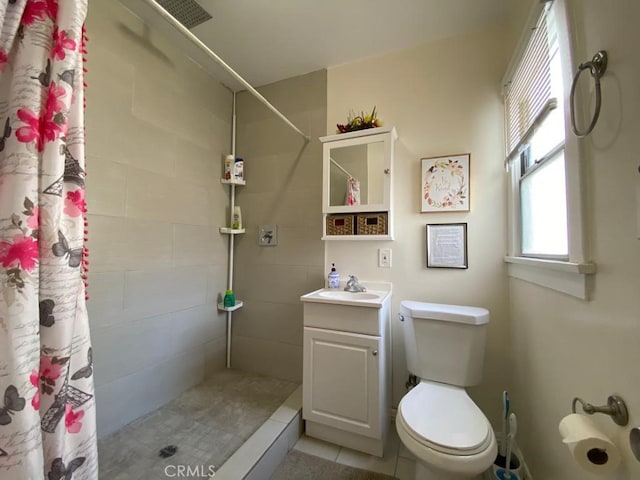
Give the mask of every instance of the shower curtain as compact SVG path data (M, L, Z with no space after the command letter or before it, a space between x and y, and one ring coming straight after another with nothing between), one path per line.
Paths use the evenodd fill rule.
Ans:
M85 299L86 235L85 205L83 56L85 39L83 27L88 0L5 0L0 3L0 366L0 477L4 480L63 480L98 479L92 359Z

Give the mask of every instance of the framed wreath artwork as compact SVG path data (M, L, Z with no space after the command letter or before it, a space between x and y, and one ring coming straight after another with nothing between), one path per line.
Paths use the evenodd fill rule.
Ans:
M469 211L469 188L470 154L462 154L449 156L426 158L421 159L421 192L422 196L421 203L421 212Z

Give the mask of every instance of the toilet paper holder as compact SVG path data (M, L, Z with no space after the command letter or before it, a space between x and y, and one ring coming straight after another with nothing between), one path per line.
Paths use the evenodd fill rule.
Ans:
M609 415L615 423L621 426L627 425L629 420L628 411L624 401L619 395L612 395L608 397L607 405L603 406L595 406L585 401L578 397L574 397L572 404L572 412L576 414L576 403L580 403L584 412L590 415L597 413L603 413Z

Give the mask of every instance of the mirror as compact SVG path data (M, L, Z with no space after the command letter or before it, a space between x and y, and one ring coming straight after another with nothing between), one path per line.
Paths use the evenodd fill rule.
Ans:
M394 126L374 128L322 137L319 138L323 145L323 184L322 189L323 239L332 240L346 240L393 239L392 199L393 195L391 178L393 169L394 143L398 136Z
M330 166L329 173L329 206L350 206L384 204L385 176L384 140L370 143L335 147L329 149Z

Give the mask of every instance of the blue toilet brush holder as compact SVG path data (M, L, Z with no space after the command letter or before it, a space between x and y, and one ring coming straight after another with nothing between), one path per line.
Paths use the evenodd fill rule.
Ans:
M506 473L506 458L502 455L498 455L493 465L493 475L492 479L497 480L507 480ZM523 480L521 473L521 463L517 455L512 452L510 456L510 480Z
M507 479L506 474L506 470L502 469L498 469L497 471L494 471L494 477L499 480L522 480L520 476L514 472L510 472L510 477L511 478Z

